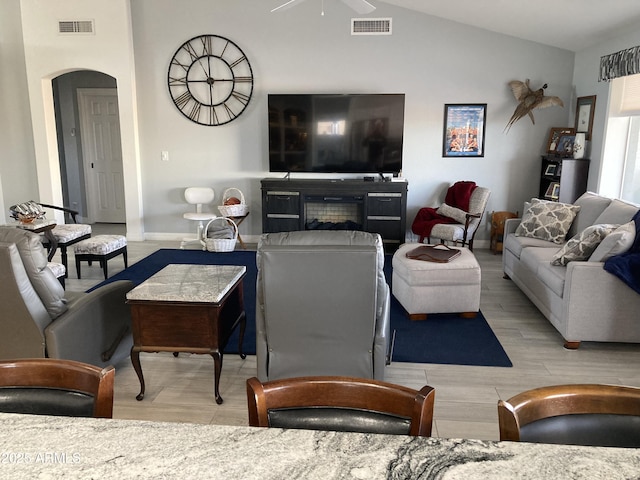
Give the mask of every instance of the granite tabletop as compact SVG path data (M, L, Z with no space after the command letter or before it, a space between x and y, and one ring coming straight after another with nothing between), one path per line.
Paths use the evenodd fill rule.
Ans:
M127 293L127 301L158 301L219 303L232 287L246 272L246 266L220 265L212 265L170 264Z
M0 413L0 478L23 479L43 478L144 479L182 478L187 479L304 479L308 480L347 479L572 479L606 480L640 478L640 450L632 449L569 446L334 432L118 420L35 416Z

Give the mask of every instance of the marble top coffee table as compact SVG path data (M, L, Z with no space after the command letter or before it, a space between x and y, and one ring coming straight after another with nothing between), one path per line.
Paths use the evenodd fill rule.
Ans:
M132 314L133 346L131 352L131 361L140 381L141 389L136 399L144 399L145 384L139 357L140 352L155 352L170 351L176 355L182 352L198 354L210 354L214 360L214 392L216 403L221 404L223 400L219 393L219 383L222 366L223 351L233 331L239 324L239 352L242 359L247 356L241 351L246 324L243 296L243 278L246 273L246 266L212 265L186 265L170 264L129 292L127 298Z

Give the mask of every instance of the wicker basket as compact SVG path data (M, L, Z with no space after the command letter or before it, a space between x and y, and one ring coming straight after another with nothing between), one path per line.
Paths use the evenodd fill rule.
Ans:
M221 217L216 217L208 222L207 227L203 229L203 237L207 251L212 252L229 252L234 251L238 235L238 228L235 222L229 218ZM226 238L222 239L214 238L207 238L207 234L210 224L219 220L223 220L233 227L233 238Z
M248 215L248 205L245 204L245 199L243 194L238 188L232 187L225 190L224 194L222 199L223 205L219 206L218 208L221 214L226 217L242 217ZM224 205L225 201L233 195L229 195L233 191L238 192L241 203L232 205Z

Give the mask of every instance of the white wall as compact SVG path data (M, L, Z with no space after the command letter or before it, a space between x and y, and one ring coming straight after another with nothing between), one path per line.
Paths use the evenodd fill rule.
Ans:
M409 180L408 225L420 207L441 203L447 185L457 180L472 180L493 190L488 210L521 210L523 201L537 194L540 162L550 127L566 126L570 118L574 53L496 34L402 9L380 2L373 17L393 17L393 36L350 36L349 28L354 13L341 2L325 2L325 16L320 16L320 0L311 0L285 12L269 14L277 0L132 0L130 26L127 0L22 0L26 60L39 181L55 168L57 153L46 139L47 121L41 106L49 100L43 92L43 80L72 69L87 68L109 74L118 80L125 159L131 173L127 190L128 223L137 215L146 238L178 237L192 228L181 216L185 209L181 192L189 185L212 185L220 198L225 188L235 186L243 190L253 212L240 229L243 236L261 233L260 178L268 176L266 95L270 92L397 92L406 93L404 175ZM245 112L235 122L219 127L203 127L188 121L176 109L169 96L166 83L168 63L175 50L188 38L207 33L229 37L245 51L252 65L255 78L254 96ZM441 158L444 103L488 103L485 158L449 159ZM524 118L507 133L502 132L516 105L507 85L510 80L528 78L534 87L549 83L547 94L560 96L567 106L535 111L536 125ZM58 36L51 29L64 14L96 19L96 37L79 43ZM40 190L41 195L56 197L55 182L48 191ZM169 151L169 163L160 161L160 151ZM479 232L479 240L488 239L488 227ZM141 197L137 198L136 183L140 186Z
M184 208L181 197L183 188L190 185L212 185L220 196L229 185L241 187L251 204L248 233L255 234L261 231L259 179L268 175L266 95L271 92L397 92L406 93L404 175L409 181L408 216L409 225L419 207L441 203L445 187L455 180L472 180L493 190L488 210L521 210L522 201L537 194L540 159L550 127L567 125L569 109L553 108L537 112L535 127L527 118L514 126L508 134L502 132L516 105L507 83L512 80L530 78L534 87L549 83L547 93L560 96L568 106L572 89L573 53L492 33L378 3L375 17L393 17L393 36L350 36L350 20L354 13L340 2L325 3L325 16L320 16L320 2L315 0L275 15L268 12L278 2L259 0L191 0L178 3L166 0L136 0L132 5L137 78L140 85L139 104L144 187L145 227L147 232L181 232L190 227L180 218ZM246 111L233 123L218 127L203 127L187 121L174 107L167 92L166 72L171 56L185 40L205 32L231 38L245 51L252 65L255 77L254 97ZM441 158L444 103L488 103L488 119L485 158L445 159ZM160 151L170 151L170 162L160 162Z
M19 0L4 0L0 7L0 175L0 225L8 220L8 210L12 205L32 199L38 199L38 189L35 164L35 156L31 130L31 122L28 93L26 87L26 74L23 50Z
M52 2L45 0L21 0L25 59L27 75L27 87L29 92L40 200L59 205L63 203L59 170L58 148L56 134L51 79L70 71L86 69L107 73L116 79L120 104L121 137L127 202L127 234L133 240L141 240L143 236L143 213L141 200L139 170L140 166L137 132L137 110L135 104L135 88L134 63L129 0L68 0ZM95 20L95 35L59 35L58 30L58 20Z

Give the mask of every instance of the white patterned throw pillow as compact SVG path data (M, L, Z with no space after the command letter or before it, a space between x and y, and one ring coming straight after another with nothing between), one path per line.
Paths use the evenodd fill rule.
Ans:
M626 252L630 249L634 242L636 234L634 221L630 221L629 223L623 224L605 238L597 247L589 259L590 262L603 262L612 257Z
M608 235L619 227L619 225L607 224L599 224L585 228L583 231L572 238L553 256L551 263L554 265L566 265L572 261L584 261L588 259L603 240Z
M453 219L461 224L465 224L466 220L466 216L467 212L457 208L449 205L444 202L435 212L439 214Z
M559 244L563 242L576 215L580 209L580 206L532 198L530 207L524 212L522 220L516 230L515 235L540 239L553 242Z

